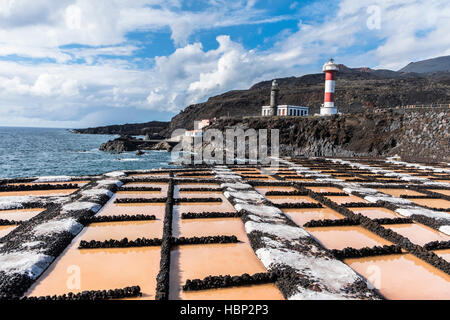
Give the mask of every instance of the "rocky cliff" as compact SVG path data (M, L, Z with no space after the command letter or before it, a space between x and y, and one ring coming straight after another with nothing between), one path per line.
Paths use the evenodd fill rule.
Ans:
M369 111L376 108L385 108L411 104L450 103L450 73L444 72L426 74L406 73L387 70L374 70L367 68L359 68L353 69L340 65L341 70L337 77L336 86L336 102L341 112L353 112ZM266 81L254 85L248 90L231 91L215 97L209 98L207 102L189 106L173 118L168 128L162 131L163 135L168 136L176 128L193 129L193 121L208 118L256 116L260 114L261 106L269 103L271 81ZM313 74L300 77L277 79L280 87L280 104L288 104L309 106L311 114L317 113L323 101L324 83L324 74Z
M334 156L349 157L360 156L377 157L399 155L404 159L415 161L450 161L449 129L450 109L437 109L435 110L425 110L403 111L399 112L387 111L376 113L365 113L351 114L326 118L302 118L286 117L234 119L225 119L217 121L211 128L223 130L229 128L280 129L280 152L285 156Z
M151 122L131 124L105 126L81 129L77 129L71 130L76 133L89 134L108 134L131 135L149 135L150 138L155 139L160 138L159 132L165 129L169 126L169 122L155 121L151 121Z

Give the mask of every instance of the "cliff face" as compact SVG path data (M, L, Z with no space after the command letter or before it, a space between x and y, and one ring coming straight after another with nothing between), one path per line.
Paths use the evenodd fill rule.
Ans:
M374 70L367 68L352 69L340 65L341 70L338 74L336 84L336 102L341 112L359 112L376 108L393 107L400 105L439 103L450 103L450 73L443 72L432 74L426 74L404 73L387 70ZM232 91L210 98L207 102L189 106L173 118L168 128L162 131L163 135L168 136L176 128L193 129L193 121L209 118L255 116L260 115L261 106L269 104L271 80L256 84L247 90ZM288 104L309 106L311 114L318 113L320 107L323 102L324 80L323 74L313 74L300 77L277 79L280 87L280 104Z
M170 125L168 122L154 121L150 122L133 124L115 125L99 127L82 129L75 129L72 131L76 133L89 134L109 134L132 135L146 135L148 134L151 138L156 139L160 137L159 133Z
M280 153L285 156L339 156L343 157L364 156L375 157L399 155L405 160L420 161L450 161L449 129L450 109L438 109L427 111L407 111L403 113L396 113L389 111L378 113L363 113L346 115L327 118L295 118L291 117L277 118L224 119L218 121L211 127L222 130L229 128L280 129Z

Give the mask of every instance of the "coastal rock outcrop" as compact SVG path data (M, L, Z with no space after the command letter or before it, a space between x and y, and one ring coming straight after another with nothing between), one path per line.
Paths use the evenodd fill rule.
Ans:
M173 148L175 144L167 141L162 141L160 142L155 144L151 149L154 150L164 150L170 152Z
M108 134L131 135L145 135L149 137L148 140L153 139L161 139L159 132L164 129L168 127L169 122L157 121L150 121L152 122L130 124L106 126L100 127L80 129L71 130L75 133L86 134Z
M149 150L154 144L154 142L144 141L127 135L123 135L118 138L113 140L110 140L105 143L101 144L99 150L114 153L118 153L134 151L141 150Z
M118 138L113 140L110 140L100 146L99 150L112 153L116 153L129 152L136 151L136 155L144 155L144 152L141 150L156 150L171 151L176 144L176 142L172 142L164 140L162 141L155 140L151 141L139 139L126 135L123 135Z

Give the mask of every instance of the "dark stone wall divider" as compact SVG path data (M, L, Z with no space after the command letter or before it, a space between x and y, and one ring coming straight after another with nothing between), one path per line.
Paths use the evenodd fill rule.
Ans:
M431 188L424 189L426 188L415 188L412 190L423 193L430 196L434 198L441 199L445 200L450 201L450 196L441 193L428 190L426 190ZM442 187L444 188L438 188L436 189L443 190L450 190L450 187L446 188ZM435 188L434 190L436 190Z
M167 198L119 198L114 201L114 203L123 204L142 203L165 203L167 202Z
M125 178L121 179L126 186L126 184L137 183L168 183L170 179L168 178L137 178L127 177L129 178Z
M119 191L129 191L146 192L153 192L151 191L160 192L161 190L161 188L159 187L123 187L118 190Z
M240 174L242 178L247 179L265 179L267 178L266 175L248 175Z
M341 260L351 258L359 258L375 256L395 254L401 254L402 250L400 246L396 245L386 246L377 246L370 248L366 247L359 249L348 247L341 250L337 250L335 249L331 250L332 254L338 259Z
M99 241L93 240L89 241L81 240L78 248L81 249L113 248L125 248L138 247L159 246L163 244L163 240L158 238L149 239L144 237L133 240L128 240L128 238L124 238L120 240L110 239L111 240ZM184 237L176 238L172 237L170 240L170 244L173 246L178 245L187 245L210 244L217 244L238 243L239 241L236 236L229 236L223 235L221 236L188 237L190 238Z
M176 238L172 238L172 245L186 245L209 244L221 244L234 243L238 243L239 241L236 236L232 235L233 236L220 235L222 236L216 236L194 237L190 237L188 238L184 237Z
M203 176L207 176L209 177L215 175L211 172L206 173L200 172L199 173L193 172L187 172L185 173L177 173L177 177L189 177L193 176L196 177Z
M137 221L149 221L156 220L156 219L155 215L150 215L139 214L135 215L121 215L103 216L99 216L87 217L83 219L80 219L80 223L81 223L86 226L87 225L93 223L99 223L116 222Z
M166 203L168 199L169 198L119 198L114 201L114 203L124 204L141 203ZM203 198L178 198L172 199L173 204L184 202L190 203L201 202L220 202L224 201L220 198L207 197Z
M300 209L305 208L323 208L323 206L319 203L272 203L273 206L280 208L285 208L283 209L290 208L296 208Z
M192 291L212 289L242 286L260 284L272 283L276 281L277 277L276 273L272 272L266 272L264 273L258 273L251 275L245 274L238 276L225 275L215 276L211 275L203 279L188 279L182 288L185 291Z
M32 185L8 185L0 186L0 192L7 192L24 191L57 190L73 189L77 189L79 188L77 184L60 184L56 185L52 184L36 184Z
M241 217L243 213L237 212L205 212L197 213L193 212L190 212L186 213L182 213L181 219L192 219L211 218L232 218Z
M293 184L293 182L283 181L275 181L271 182L265 181L248 181L244 182L254 187L259 187L272 186L281 186L279 187L292 186Z
M206 202L212 202L210 203L219 202L223 202L222 198L204 197L206 198L175 198L174 201L176 204L184 202L185 203L192 203L201 202L199 203Z
M364 187L376 189L409 189L413 190L413 186L415 186L410 184L406 185L401 185L395 184L389 183L391 184L366 184Z
M7 226L18 225L22 223L22 221L9 220L5 219L0 219L0 226Z
M400 195L400 198L407 199L440 199L441 197L437 195Z
M343 203L342 206L346 208L379 208L383 207L381 204L377 203L373 203L355 202L350 202L346 203ZM356 193L355 194L356 196Z
M380 218L376 219L373 219L371 220L379 224L389 225L392 224L411 224L415 222L412 219L408 218Z
M24 297L20 300L33 301L93 301L125 298L136 297L142 296L141 290L139 286L133 286L131 287L126 287L121 289L99 290L84 291L79 293L70 293L62 295L45 296L33 297Z
M435 250L450 249L450 241L432 241L434 242L430 242L424 245L423 247L428 250Z
M347 193L343 192L322 192L324 193L320 193L324 196L351 196Z
M342 219L334 219L336 220L331 219L317 220L312 220L304 224L303 227L310 227L308 228L317 227L322 227L343 226L350 226L359 225L360 223L358 219L346 218Z
M173 174L171 171L169 182L166 201L164 222L163 223L163 232L161 248L160 270L158 274L156 279L157 283L156 288L155 300L168 300L169 296L170 270L171 252L172 226L173 211L174 199L173 197L174 193L174 185Z
M19 209L30 209L41 208L45 208L49 206L46 203L38 201L34 202L24 203L23 202L22 207L18 208L8 209L0 209L0 213L2 211L14 210Z
M269 191L265 193L265 196L303 196L307 195L307 192L293 191Z
M3 183L1 184L5 184L22 183L31 183L37 179L35 178L12 178L8 179L3 179L2 181Z
M109 248L121 248L140 247L157 246L161 246L162 240L157 238L149 239L143 237L135 240L129 240L126 238L119 240L109 239L111 240L99 241L93 240L89 241L81 240L78 249L86 249Z
M222 190L222 188L179 188L179 192L221 192Z

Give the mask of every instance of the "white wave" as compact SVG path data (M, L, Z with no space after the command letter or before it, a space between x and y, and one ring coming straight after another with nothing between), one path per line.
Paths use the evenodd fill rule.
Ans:
M144 161L142 159L130 158L126 158L122 159L116 159L117 161L126 162L140 161Z

